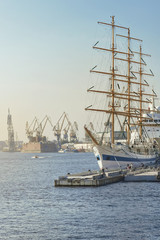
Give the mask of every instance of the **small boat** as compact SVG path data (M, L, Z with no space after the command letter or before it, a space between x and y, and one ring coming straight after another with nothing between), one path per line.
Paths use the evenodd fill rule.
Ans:
M59 153L63 153L66 152L62 149L61 149L57 152Z
M36 155L31 158L40 158L38 157L40 156Z

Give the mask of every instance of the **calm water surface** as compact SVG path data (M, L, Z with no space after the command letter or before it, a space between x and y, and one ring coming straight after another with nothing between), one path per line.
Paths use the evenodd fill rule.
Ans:
M54 188L54 179L69 172L71 173L89 170L99 170L96 161L92 153L71 153L61 154L59 153L39 154L41 158L37 159L32 158L34 154L14 153L0 153L0 239L5 240L64 240L89 239L93 240L98 239L121 240L130 239L155 240L160 239L160 183L118 183L97 188Z

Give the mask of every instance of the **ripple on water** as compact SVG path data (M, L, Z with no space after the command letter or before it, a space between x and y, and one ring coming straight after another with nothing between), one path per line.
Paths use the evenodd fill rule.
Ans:
M157 240L159 236L159 232L160 220L159 216L160 212L159 203L160 188L158 183L121 183L95 188L54 188L54 179L71 171L71 173L85 171L89 169L94 170L98 169L97 163L92 153L72 154L42 154L42 159L33 159L31 154L27 154L17 153L13 154L5 153L0 153L0 162L1 166L0 171L0 239L5 240L46 240L89 239L93 240L100 239L123 240L127 239L146 240Z

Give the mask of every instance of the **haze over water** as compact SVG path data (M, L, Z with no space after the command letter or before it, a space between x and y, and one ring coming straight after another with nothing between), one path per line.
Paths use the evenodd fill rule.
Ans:
M160 190L159 183L118 183L106 186L96 188L92 187L68 188L54 188L54 179L69 172L71 173L89 170L98 170L97 163L92 153L73 153L61 154L55 153L43 154L39 154L39 159L32 158L34 154L10 153L0 153L0 223L0 239L5 240L45 240L90 239L94 240L105 239L117 240L134 239L139 240L143 239L148 240L155 240L159 239L160 214L159 201Z

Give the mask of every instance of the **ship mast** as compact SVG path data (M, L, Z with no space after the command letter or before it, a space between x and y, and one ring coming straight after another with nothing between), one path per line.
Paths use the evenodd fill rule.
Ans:
M128 113L130 113L130 30L128 27ZM128 146L130 142L130 114L128 117L128 123L127 136Z
M114 114L115 109L114 104L114 76L115 78L114 74L115 76L114 61L115 61L114 58L114 53L115 55L114 50L115 50L114 47L114 16L112 16L112 144L114 144L114 116L115 112Z
M142 84L141 86L142 82L142 63L141 65L142 61L142 48L140 44L140 90L139 88L140 93L139 91L140 97L140 122L139 131L140 139L142 139Z
M145 93L142 89L143 83L142 84L143 79L143 75L148 76L154 77L152 76L154 76L151 70L150 69L151 73L147 73L143 72L142 67L142 65L147 65L142 58L144 56L151 57L151 55L143 53L142 51L142 47L140 44L140 48L139 52L132 52L135 54L139 54L139 66L140 64L139 72L133 71L133 73L138 74L139 74L139 93L138 91L139 97L139 109L135 109L137 108L134 109L139 111L139 120L138 124L139 128L139 136L141 140L142 138L142 129L145 124L143 122L144 118L143 117L143 113L146 113L150 111L146 109L143 109L143 104L145 101L143 100L143 96L157 97L155 96L157 96L155 92L152 94ZM150 101L149 101L150 103L152 102ZM147 83L145 80L144 81Z
M128 146L130 143L130 132L131 118L133 115L131 116L131 102L133 99L131 98L133 93L131 95L131 83L133 84L137 84L136 82L132 82L131 79L131 63L138 64L140 64L140 67L143 64L141 60L140 61L140 62L135 61L131 60L131 56L133 56L135 55L130 53L132 52L133 53L130 49L130 41L133 40L139 41L143 42L141 41L143 40L131 37L130 36L130 30L128 27L128 36L124 36L124 35L117 34L117 36L125 38L128 38L128 59L116 58L117 59L123 61L127 61L128 63L128 94L128 114L127 131L127 140ZM145 102L138 96L137 95L138 99L134 101L140 101L141 106L142 106L142 102ZM140 86L140 90L141 88L141 86L144 85L141 80L139 84ZM142 119L142 113L141 115L141 121ZM134 97L136 97L135 94ZM135 78L136 80L136 77Z
M136 38L130 37L130 29L126 27L115 25L114 16L112 16L112 23L98 22L100 24L108 25L112 27L112 48L108 49L97 46L98 41L92 48L95 49L112 53L112 63L110 72L95 70L96 66L90 70L90 72L107 76L110 75L111 77L112 86L110 91L100 90L96 90L93 86L86 91L95 93L104 94L111 99L111 103L108 107L110 109L101 109L93 108L91 104L90 106L84 109L87 110L106 113L111 115L111 121L112 125L111 134L111 143L114 144L115 136L114 132L115 128L115 115L124 116L127 120L128 124L127 129L127 139L128 145L130 142L130 126L135 124L131 124L131 118L137 118L138 122L140 134L140 138L142 138L142 122L151 118L143 116L143 112L144 113L148 112L148 109L142 109L143 103L151 103L151 101L147 99L143 100L143 96L156 96L156 94L150 94L142 92L142 86L148 87L149 85L145 80L143 81L143 75L153 76L153 74L144 73L142 70L142 65L147 65L142 58L143 55L150 56L150 55L142 53L142 48L140 45L140 52L135 52L130 50L130 41L132 40L143 41ZM128 35L124 35L116 34L116 36L122 37L128 39L128 51L118 51L115 47L115 28L120 28L128 31ZM128 65L127 75L115 72L115 60L126 61ZM115 99L119 99L126 100L128 107L124 107L124 111L116 109ZM127 85L127 92L120 92L115 90L115 82L121 82ZM131 63L140 65L139 71L131 71ZM131 91L131 84L135 86L139 85L139 91L137 92ZM130 102L139 102L139 108L132 107ZM134 54L139 54L140 58L138 61L133 60ZM98 143L95 138L91 136L92 139L95 144L99 144ZM119 57L115 57L116 54L119 54L128 58ZM139 74L139 78L140 78L139 82L135 80L137 80L136 74ZM85 128L86 132L87 130L86 126ZM91 135L91 132L88 133Z

